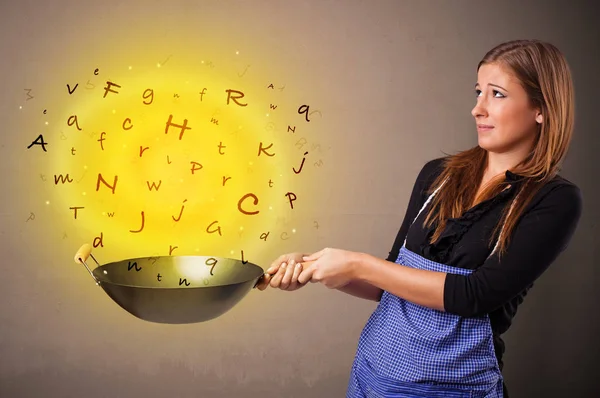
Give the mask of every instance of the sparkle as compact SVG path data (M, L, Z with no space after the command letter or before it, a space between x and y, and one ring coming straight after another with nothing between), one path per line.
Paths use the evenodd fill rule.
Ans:
M272 210L272 206L269 206L269 210Z
M132 70L132 66L129 66L128 69L131 70Z
M46 204L49 205L51 203L48 201L46 201Z
M115 108L114 110L113 108L112 113L115 114L116 112Z
M236 51L236 55L239 55L239 51Z
M292 229L292 233L296 233L296 229Z
M50 124L46 121L45 124L46 125Z
M22 106L19 106L19 109L22 109Z
M85 196L86 194L86 192L82 192L82 195Z
M157 63L157 67L160 68L161 66L161 64L159 63Z

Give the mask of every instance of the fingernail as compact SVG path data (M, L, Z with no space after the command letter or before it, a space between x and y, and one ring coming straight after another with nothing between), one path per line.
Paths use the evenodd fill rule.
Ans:
M266 272L270 274L271 273L274 271L274 267L272 267L268 269L267 270Z
M283 264L282 262L281 268L285 268L287 264L284 262Z
M302 264L300 262L295 265L297 266L295 267L300 268Z

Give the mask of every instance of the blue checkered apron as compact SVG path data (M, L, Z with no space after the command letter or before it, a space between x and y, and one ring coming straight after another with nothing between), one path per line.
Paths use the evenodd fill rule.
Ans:
M384 291L378 306L367 322L360 337L347 391L347 398L367 397L396 398L429 397L470 397L503 398L503 380L494 351L493 336L488 315L467 318L415 304ZM473 270L454 267L432 261L406 249L406 239L395 263L414 268L463 275L469 275ZM421 210L427 206L431 196Z

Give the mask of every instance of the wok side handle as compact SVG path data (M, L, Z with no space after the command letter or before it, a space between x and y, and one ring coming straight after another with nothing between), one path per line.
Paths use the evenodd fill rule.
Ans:
M86 262L90 255L99 267L100 265L93 255L91 254L92 248L90 244L83 244L79 249L75 255L74 259L77 264L82 263L90 274L98 286L100 282L93 274Z
M273 276L273 275L270 274L265 272L265 273L258 277L252 289L257 288L260 290L265 290L268 284L268 283Z

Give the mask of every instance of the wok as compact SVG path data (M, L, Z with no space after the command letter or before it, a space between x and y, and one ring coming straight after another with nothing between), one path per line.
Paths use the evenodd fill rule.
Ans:
M95 281L115 303L131 314L140 319L156 323L179 324L202 322L213 319L227 312L233 307L266 276L262 268L252 263L228 258L204 256L161 256L132 258L100 265L91 253L92 249L89 244L84 244L75 255L75 262L84 265ZM92 271L86 262L90 256L98 266Z

